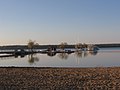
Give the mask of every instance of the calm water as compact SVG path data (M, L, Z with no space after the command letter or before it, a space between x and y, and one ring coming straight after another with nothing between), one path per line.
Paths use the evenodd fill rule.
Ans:
M60 53L62 54L57 54L54 56L49 56L46 54L39 54L26 56L21 58L22 57L8 57L0 58L0 67L7 67L11 66L22 67L102 67L100 66L104 67L119 66L120 66L120 48L106 48L102 49L102 48L96 53L85 52L79 53L66 54L62 53L64 54Z

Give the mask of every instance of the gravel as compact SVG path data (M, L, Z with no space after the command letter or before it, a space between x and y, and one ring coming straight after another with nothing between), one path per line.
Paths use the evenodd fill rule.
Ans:
M22 68L10 67L6 68L2 67L1 69L0 67L0 90L120 90L120 67L108 67L90 68L48 68L50 67L42 68Z

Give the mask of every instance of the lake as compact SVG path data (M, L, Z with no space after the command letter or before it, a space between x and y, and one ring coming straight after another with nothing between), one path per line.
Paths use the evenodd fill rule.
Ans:
M13 67L11 66L18 67L107 67L116 66L120 66L120 48L100 48L100 50L99 51L95 53L91 52L87 52L86 50L86 52L78 53L66 54L66 53L52 54L46 55L48 54L42 54L28 55L24 57L19 57L21 56L17 57L12 56L10 57L4 57L0 58L0 67Z

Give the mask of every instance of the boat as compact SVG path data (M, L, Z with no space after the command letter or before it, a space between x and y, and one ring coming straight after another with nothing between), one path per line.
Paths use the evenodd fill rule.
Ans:
M87 51L98 51L100 49L96 46L91 44L89 46L88 44Z

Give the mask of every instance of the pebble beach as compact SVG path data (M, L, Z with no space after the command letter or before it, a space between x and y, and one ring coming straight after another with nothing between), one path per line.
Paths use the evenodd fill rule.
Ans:
M19 68L15 67L1 67L0 70L0 90L120 90L120 67L106 67L88 68L57 68L41 67L31 68L23 67Z

